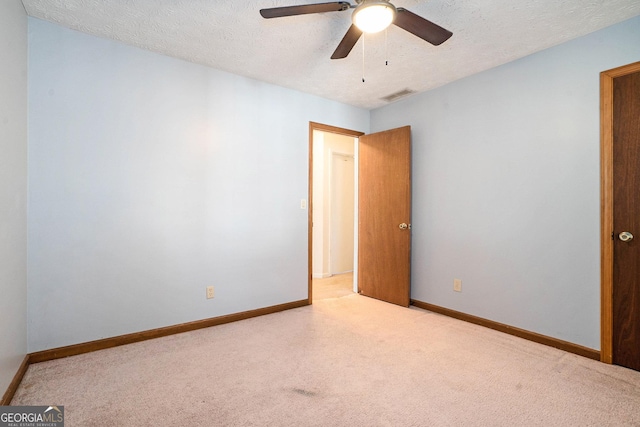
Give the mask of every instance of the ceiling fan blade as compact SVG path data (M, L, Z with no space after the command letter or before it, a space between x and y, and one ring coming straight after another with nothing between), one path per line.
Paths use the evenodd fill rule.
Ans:
M348 10L351 6L349 2L340 1L338 2L333 2L313 4L281 7L262 9L260 11L261 16L265 18L273 18L307 14Z
M331 59L341 59L347 57L350 52L354 46L361 36L362 32L359 28L352 24L338 46L331 57Z
M438 25L419 16L403 8L397 8L397 12L394 24L399 27L436 46L441 44L452 36L452 32L443 28Z

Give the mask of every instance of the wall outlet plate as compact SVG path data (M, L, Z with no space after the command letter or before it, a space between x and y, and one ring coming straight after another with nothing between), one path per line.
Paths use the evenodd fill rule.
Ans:
M206 289L206 295L207 299L211 299L214 298L214 287L212 286L208 286Z
M461 279L454 279L453 290L457 292L461 292L462 290Z

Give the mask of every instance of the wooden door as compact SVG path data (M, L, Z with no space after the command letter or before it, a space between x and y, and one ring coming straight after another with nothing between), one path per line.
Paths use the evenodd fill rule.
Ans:
M613 363L640 371L640 71L613 78Z
M407 307L410 301L411 191L411 149L410 126L399 128L359 137L358 206L358 291L363 295Z

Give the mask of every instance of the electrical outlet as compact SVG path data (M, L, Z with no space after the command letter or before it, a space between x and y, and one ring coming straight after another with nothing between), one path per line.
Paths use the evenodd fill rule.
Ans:
M461 279L454 279L453 290L457 292L461 292L462 290L462 288Z
M214 298L214 287L212 286L208 286L206 289L206 295L207 299L211 299Z
M301 199L300 202L300 209L306 209L307 207L307 200L305 199Z

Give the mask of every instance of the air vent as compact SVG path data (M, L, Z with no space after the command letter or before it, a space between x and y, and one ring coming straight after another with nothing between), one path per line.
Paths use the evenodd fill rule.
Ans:
M382 98L381 99L387 102L391 102L403 97L407 96L411 94L415 93L415 91L407 88L399 91L395 93L389 95Z

